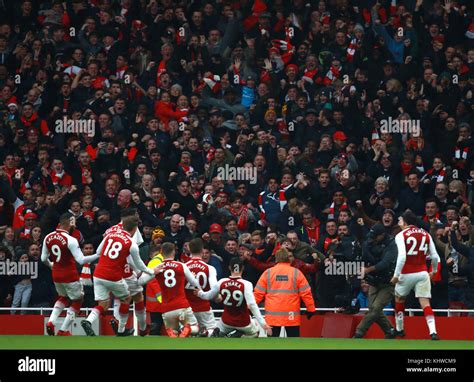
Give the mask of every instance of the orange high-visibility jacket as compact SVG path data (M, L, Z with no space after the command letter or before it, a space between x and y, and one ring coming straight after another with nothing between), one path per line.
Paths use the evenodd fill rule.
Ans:
M261 276L254 290L255 299L258 305L265 298L265 319L268 325L275 326L299 326L301 321L300 316L301 299L303 300L308 311L315 311L315 305L311 290L306 278L301 271L293 267L288 263L278 263L273 267L266 270Z

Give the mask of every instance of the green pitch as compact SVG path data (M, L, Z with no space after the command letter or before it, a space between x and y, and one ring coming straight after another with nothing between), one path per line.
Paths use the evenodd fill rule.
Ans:
M0 336L0 349L62 349L173 349L177 350L181 349L218 350L224 349L245 350L269 349L274 350L282 349L299 350L322 349L333 350L344 349L348 350L355 349L361 350L380 349L393 349L397 350L410 349L467 349L474 350L474 341L447 341L413 340L336 339L308 338L268 338L246 339L208 338L188 338L184 339L163 337L131 337L119 338L110 336L94 337L84 337L80 336L72 337L22 336Z

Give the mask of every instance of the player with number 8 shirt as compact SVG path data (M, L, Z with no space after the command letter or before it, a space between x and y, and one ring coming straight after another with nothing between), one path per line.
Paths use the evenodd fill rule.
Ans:
M420 305L423 310L428 327L430 336L434 340L440 340L436 331L434 314L430 305L431 291L431 280L437 271L438 265L440 259L432 238L429 233L416 226L417 220L416 216L410 211L406 211L399 218L399 225L402 230L396 235L395 240L398 250L398 254L396 266L392 282L395 286L395 307L396 335L403 337L405 334L403 326L404 311L405 307L404 303L406 298L413 289L415 292L415 297L419 299ZM426 262L427 258L431 259L432 273L428 273Z
M199 284L193 274L185 264L174 260L176 249L173 243L166 242L162 244L161 251L164 261L155 268L156 278L160 286L162 297L162 315L168 337L177 337L177 333L182 325L182 328L179 337L187 337L191 334L196 335L199 331L199 326L195 316L186 297L185 288L186 283L189 283L189 287L199 288ZM139 282L142 286L150 281L154 278L144 274L139 278Z

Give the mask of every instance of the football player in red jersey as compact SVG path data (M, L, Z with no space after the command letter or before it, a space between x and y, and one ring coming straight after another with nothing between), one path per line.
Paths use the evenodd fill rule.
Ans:
M82 304L84 294L82 285L79 279L79 274L76 266L76 262L82 265L97 260L98 255L84 257L77 240L71 234L75 228L75 220L73 215L69 212L62 215L57 229L46 236L43 242L41 258L42 262L52 269L52 277L59 297L56 302L46 327L48 335L55 335L55 322L59 316L66 307L70 303L65 319L60 329L57 334L61 336L66 336L71 335L69 329L76 316L79 312Z
M205 292L210 290L213 286L217 284L217 274L216 270L213 266L209 265L202 260L203 242L199 237L189 242L189 248L191 255L191 259L186 264L190 271L192 272L199 284L199 288ZM200 327L200 336L206 337L211 335L216 326L216 321L209 301L201 299L194 294L194 288L188 283L186 286L186 296L189 302Z
M176 251L174 243L162 243L161 252L164 260L160 265L155 268L156 278L160 286L162 297L162 315L166 330L169 337L177 337L176 333L182 324L183 327L178 337L187 337L191 334L196 335L199 331L199 326L188 301L186 297L185 286L187 282L190 288L199 288L199 284L193 274L185 264L174 260ZM145 284L153 279L146 275L140 276L140 284Z
M94 276L94 290L95 298L98 304L91 312L86 320L81 321L81 325L88 336L96 335L92 328L92 323L97 320L100 316L105 314L110 305L110 301L109 294L111 293L121 301L119 312L118 336L132 335L130 331L124 331L129 314L129 305L131 301L131 297L127 284L123 278L123 271L128 260L132 267L150 275L154 274L154 270L148 269L139 256L139 252L138 245L134 242L132 238L138 228L138 224L139 218L135 215L122 218L123 230L111 233L105 236L98 248L97 252L100 256L98 264L95 269Z
M143 287L138 284L138 279L136 270L131 269L131 265L127 263L124 268L123 277L128 287L135 306L135 313L137 320L140 335L145 337L149 332L149 328L146 323L146 313L143 292ZM114 298L114 318L109 322L116 334L118 331L118 327L120 303L120 299ZM128 216L135 216L139 217L137 210L134 208L128 208L121 211L121 220ZM132 238L132 239L139 247L144 241L139 229L138 228ZM109 228L104 234L104 236L110 233L123 230L123 226L122 221L121 222Z
M250 315L250 311L257 322L266 332L268 336L272 335L271 327L267 324L260 311L254 297L253 290L253 286L249 281L242 279L242 275L244 268L242 260L237 257L230 259L230 266L231 276L220 280L210 291L205 292L201 290L196 292L197 296L206 300L210 300L215 298L220 295L224 307L224 311L220 320L218 321L217 326L211 337L225 336L235 331L245 337L259 337L259 329L257 325Z
M402 231L397 234L395 239L398 249L398 254L396 266L392 282L395 286L395 305L396 335L404 337L405 333L403 327L403 323L405 304L405 300L409 293L414 289L416 298L418 298L420 305L424 312L430 335L433 340L440 340L436 330L434 314L430 305L431 291L431 280L437 271L437 267L440 260L432 238L429 233L420 228L416 227L417 217L410 211L405 211L399 219L399 225ZM427 258L430 258L433 271L428 274L426 262Z

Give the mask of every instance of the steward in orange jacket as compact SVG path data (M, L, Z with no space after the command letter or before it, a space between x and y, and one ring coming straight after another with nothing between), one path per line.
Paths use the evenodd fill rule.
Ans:
M306 278L301 271L291 266L288 251L281 247L275 254L277 264L271 268L267 269L261 276L254 290L255 299L258 304L265 299L265 318L267 323L274 328L273 333L274 338L280 336L281 327L285 327L286 333L288 337L299 337L301 299L305 303L307 310L307 315L309 319L315 312L315 305L311 290Z

